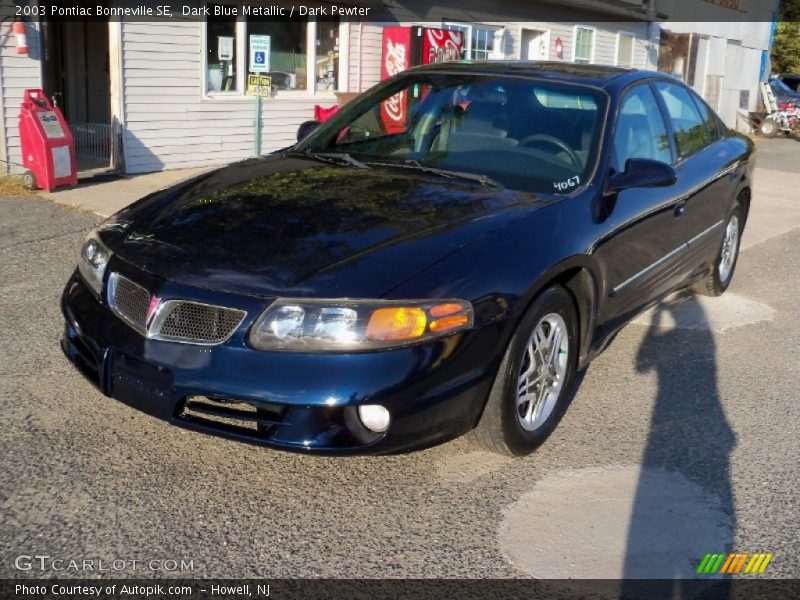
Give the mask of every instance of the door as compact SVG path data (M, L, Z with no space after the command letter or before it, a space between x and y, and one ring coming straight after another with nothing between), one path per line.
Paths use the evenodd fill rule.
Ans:
M109 167L111 157L111 92L109 58L109 21L95 21L87 18L65 21L47 17L43 22L43 35L44 57L42 68L43 72L43 86L46 93L62 110L74 137L79 171Z
M677 155L675 167L683 194L681 226L683 239L688 243L684 260L684 273L687 277L715 258L721 239L728 211L737 187L739 175L736 153L721 134L721 127L716 117L703 100L682 84L660 81L654 86L664 107Z
M677 250L683 243L680 210L680 184L667 186L626 189L607 197L605 223L611 234L596 247L595 255L605 271L606 299L598 321L603 329L601 335L618 328L648 304L668 291L676 282L674 267ZM622 99L614 128L612 154L610 173L624 171L628 158L642 158L657 160L668 164L673 162L673 150L664 118L654 91L648 83L643 83L627 91Z
M526 29L523 29L521 33L521 60L548 60L548 49L549 35L547 31Z

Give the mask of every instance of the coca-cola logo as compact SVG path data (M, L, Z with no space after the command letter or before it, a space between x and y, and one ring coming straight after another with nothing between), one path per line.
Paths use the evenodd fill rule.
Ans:
M463 35L461 32L436 29L427 29L427 35L429 46L427 63L442 62L459 59L463 41Z
M387 39L386 43L384 64L384 68L387 76L391 77L401 72L407 68L407 48L405 44ZM400 123L405 121L405 92L402 91L395 94L383 102L384 115L390 120Z
M396 122L404 122L404 108L405 104L404 99L405 91L401 91L384 101L383 106L387 117Z
M388 76L392 76L398 74L406 68L406 56L407 50L405 44L401 43L395 43L391 40L387 38L386 53L384 66Z

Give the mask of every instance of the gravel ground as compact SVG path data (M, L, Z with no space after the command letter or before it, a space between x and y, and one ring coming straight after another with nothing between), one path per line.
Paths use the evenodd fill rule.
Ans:
M676 473L710 496L727 516L731 527L717 549L775 552L769 576L800 577L800 527L798 520L800 450L797 357L800 352L800 230L747 249L742 255L731 291L774 308L774 319L725 330L667 329L630 324L589 368L561 425L535 456L513 460L477 452L462 439L414 454L379 458L316 458L268 450L177 429L100 395L72 368L57 346L63 326L57 299L75 263L77 247L96 217L36 200L0 199L1 290L0 400L6 424L0 445L0 499L4 521L0 533L0 577L39 575L15 570L14 559L21 554L46 554L57 558L192 559L196 577L525 577L535 573L510 563L497 539L506 511L547 476L589 469L638 467ZM619 530L641 540L654 533L634 512L619 515ZM127 569L120 574L151 576L165 573Z

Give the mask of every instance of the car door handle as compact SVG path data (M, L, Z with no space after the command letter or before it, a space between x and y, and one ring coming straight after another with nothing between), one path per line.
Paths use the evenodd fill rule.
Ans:
M681 217L685 213L686 207L686 201L684 200L679 202L675 205L674 212L674 216L677 218Z

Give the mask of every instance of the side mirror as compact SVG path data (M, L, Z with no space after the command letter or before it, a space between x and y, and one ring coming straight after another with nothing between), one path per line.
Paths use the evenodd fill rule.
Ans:
M320 125L320 121L313 120L303 122L298 128L297 133L297 141L299 142L305 139L309 135Z
M612 174L608 179L607 192L612 193L630 188L647 187L660 187L672 185L676 182L677 176L673 167L665 163L655 160L639 158L632 158L627 160L624 171Z

